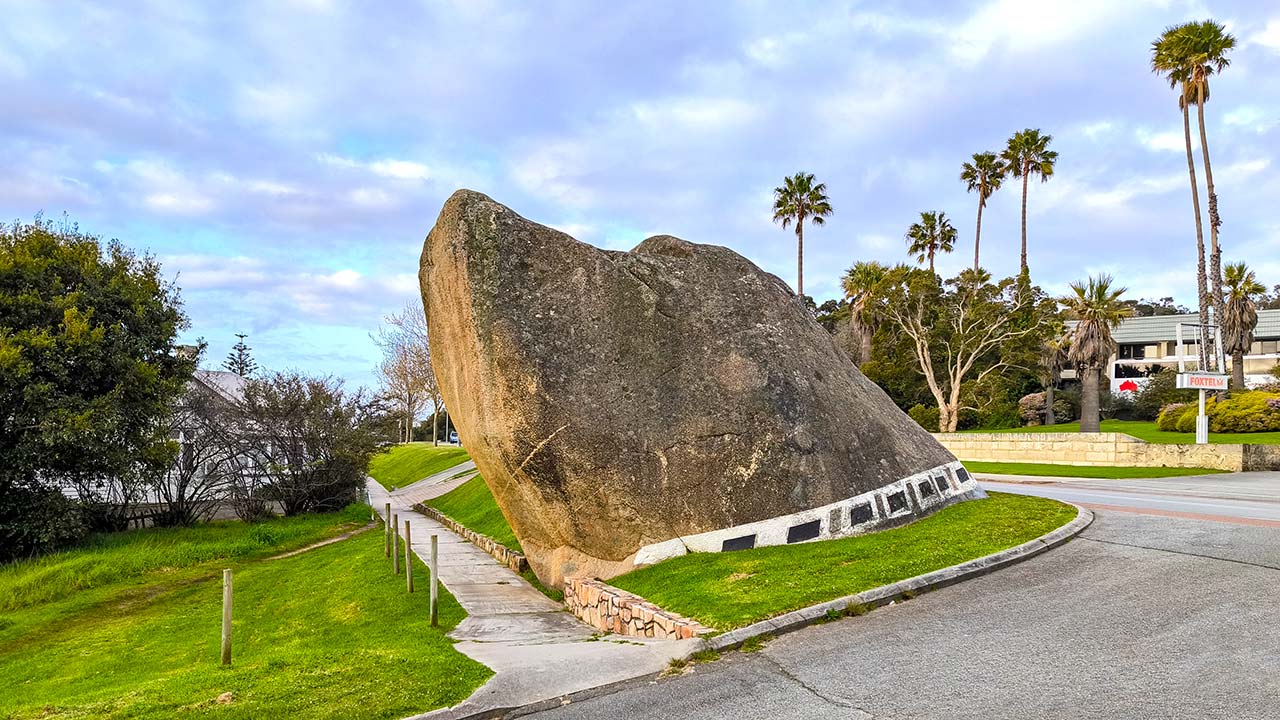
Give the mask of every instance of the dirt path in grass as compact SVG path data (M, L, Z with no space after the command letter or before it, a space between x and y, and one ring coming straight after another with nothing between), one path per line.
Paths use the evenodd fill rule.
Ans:
M364 526L331 538L288 552L266 558L268 560L276 560L295 556L311 550L336 543L350 538L374 528L379 523L371 521Z

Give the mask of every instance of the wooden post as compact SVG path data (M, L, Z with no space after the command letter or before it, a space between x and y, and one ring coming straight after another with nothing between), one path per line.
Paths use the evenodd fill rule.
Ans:
M391 536L393 529L391 518L391 505L388 501L385 505L384 534L384 556L390 557L391 553Z
M404 529L405 533L404 540L404 548L407 592L414 593L414 584L412 566L411 530L410 525L410 521L406 520L404 524Z
M232 617L233 593L233 581L232 570L228 568L223 570L223 599L221 641L221 664L228 667L231 663Z
M430 552L430 621L432 626L438 626L438 535L431 535Z
M393 515L391 524L392 530L392 544L393 574L399 575L400 571L399 541L398 526L398 513Z

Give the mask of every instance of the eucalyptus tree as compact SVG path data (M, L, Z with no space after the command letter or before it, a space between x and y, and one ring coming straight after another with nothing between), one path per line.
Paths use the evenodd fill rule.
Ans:
M1011 136L1001 157L1013 178L1023 178L1021 213L1021 271L1025 274L1028 270L1027 253L1027 211L1028 183L1031 176L1038 175L1042 182L1047 182L1054 172L1058 153L1048 148L1052 140L1052 135L1043 134L1037 129L1028 129L1017 132Z
M923 264L927 259L929 272L935 272L935 255L940 252L949 253L953 251L957 234L956 230L942 211L927 211L920 214L920 221L912 224L905 235L908 246L908 253L915 256L918 263Z
M988 199L1001 187L1008 170L1002 159L996 153L988 151L974 154L971 162L963 163L960 179L966 183L969 192L977 192L979 199L975 234L974 269L978 269L980 265L979 261L980 241L982 225L982 215Z
M831 215L833 210L826 192L826 183L817 183L812 173L798 172L794 175L784 178L784 184L774 189L773 221L780 223L784 230L794 223L797 240L797 295L804 297L803 282L803 237L804 224L806 219L815 225L823 225L827 216Z
M880 319L879 313L882 291L890 270L886 265L873 261L859 261L845 273L842 279L842 287L850 303L850 323L857 333L860 345L859 350L859 366L871 360L872 340Z
M1081 432L1096 433L1100 431L1099 407L1100 403L1099 384L1102 372L1118 346L1111 332L1132 310L1119 299L1127 289L1113 286L1114 279L1109 275L1103 274L1096 277L1090 277L1087 282L1076 282L1071 284L1072 293L1059 301L1066 309L1070 318L1076 321L1068 354L1069 361L1077 366L1082 388L1080 428Z
M1258 281L1254 272L1244 262L1229 264L1225 267L1225 286L1226 290L1224 310L1221 319L1224 352L1230 354L1232 359L1232 389L1245 391L1244 368L1244 356L1254 341L1254 333L1258 318L1255 297L1266 293L1266 288Z

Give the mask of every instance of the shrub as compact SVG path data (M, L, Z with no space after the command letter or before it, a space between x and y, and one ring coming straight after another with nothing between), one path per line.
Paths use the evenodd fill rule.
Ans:
M1221 402L1214 402L1205 410L1210 419L1210 430L1214 432L1242 433L1276 431L1280 430L1280 395L1260 392L1246 392L1236 394Z
M936 407L931 407L921 404L917 404L908 411L908 415L922 427L931 432L939 432L940 410Z
M1008 401L994 403L980 412L978 422L980 427L984 429L1000 429L1015 428L1022 425L1019 405Z
M1176 371L1170 368L1163 368L1149 379L1136 394L1133 407L1133 418L1143 420L1156 420L1163 408L1171 404L1193 402L1196 398L1196 390L1180 390L1176 388Z
M1196 432L1196 419L1198 416L1198 407L1194 405L1190 405L1181 412L1178 417L1175 424L1175 430L1183 433Z
M50 552L76 544L84 540L89 532L79 505L57 490L39 488L33 489L10 486L0 490L0 563Z
M1157 417L1156 423L1160 430L1172 432L1176 430L1176 425L1178 420L1181 416L1184 409L1189 406L1189 403L1181 402L1175 402L1164 406L1160 411Z

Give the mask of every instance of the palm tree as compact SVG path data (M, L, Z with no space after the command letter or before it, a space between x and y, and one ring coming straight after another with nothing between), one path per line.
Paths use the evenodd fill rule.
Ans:
M1266 292L1266 288L1257 280L1254 272L1244 262L1229 264L1225 267L1225 284L1227 292L1221 322L1224 352L1230 353L1232 358L1232 387L1236 390L1245 390L1244 369L1244 355L1253 343L1258 316L1254 297Z
M860 342L859 365L863 365L870 360L872 341L879 318L877 311L876 298L889 272L889 268L880 263L872 261L860 261L847 271L842 280L842 286L847 297L851 302L851 321L857 331Z
M1070 338L1059 328L1058 332L1045 341L1042 345L1039 359L1040 377L1045 387L1045 402L1044 425L1049 426L1055 425L1057 420L1055 416L1054 406L1056 383L1060 380L1061 372L1068 364L1068 351L1070 347Z
M1196 104L1202 156L1205 173L1211 241L1210 245L1209 270L1212 286L1212 299L1215 318L1222 318L1225 311L1221 259L1218 232L1221 222L1210 161L1203 107L1209 99L1208 77L1216 72L1220 74L1231 63L1226 54L1235 48L1236 39L1226 32L1224 26L1212 20L1184 24L1176 31L1174 38L1175 54L1182 62L1188 73L1189 91L1187 101Z
M806 218L816 225L825 225L825 217L832 213L832 208L826 193L825 183L814 183L814 174L798 172L793 176L784 178L784 185L774 189L774 213L773 220L780 223L785 230L794 221L797 240L797 295L803 298L803 228Z
M1166 29L1164 33L1152 43L1152 71L1166 78L1172 89L1178 91L1178 103L1183 119L1186 156L1191 186L1197 246L1197 280L1200 332L1198 346L1200 368L1207 368L1208 353L1209 295L1205 255L1204 237L1190 126L1189 99L1193 94L1190 82L1191 72L1187 60L1184 56L1185 46L1181 43L1179 33L1184 26L1174 26Z
M988 151L974 154L971 162L964 162L960 179L965 182L969 192L977 192L979 197L975 241L974 269L979 269L979 251L983 211L987 201L995 191L1000 188L1006 175L1007 167L996 153Z
M1113 279L1111 275L1104 274L1088 279L1087 283L1076 282L1071 284L1072 294L1060 300L1076 323L1067 359L1078 367L1082 386L1080 431L1095 433L1100 431L1099 404L1099 383L1102 372L1117 346L1111 331L1125 317L1131 314L1132 309L1118 300L1127 288L1112 288Z
M905 236L908 244L908 253L916 256L917 262L923 264L927 258L930 273L935 271L935 254L939 252L949 253L953 251L957 233L942 211L929 211L920 213L921 220L911 225Z
M1026 273L1028 269L1027 256L1027 209L1028 181L1031 175L1039 175L1043 183L1053 175L1058 153L1048 149L1052 136L1042 133L1037 129L1025 129L1011 136L1001 157L1013 178L1021 177L1023 181L1021 218L1022 241L1021 256L1021 272Z

